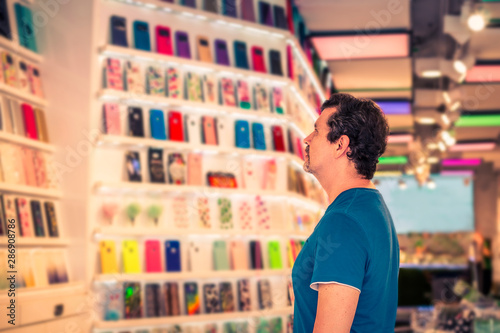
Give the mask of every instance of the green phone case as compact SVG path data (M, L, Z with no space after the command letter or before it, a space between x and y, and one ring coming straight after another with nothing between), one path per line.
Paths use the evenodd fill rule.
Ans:
M220 225L221 229L232 229L234 228L232 211L231 201L229 199L225 198L219 198L218 200L218 204L220 212Z
M270 264L270 268L273 269L282 269L283 267L282 262L282 258L280 249L280 245L279 241L270 241L268 244L268 248Z
M229 270L230 268L228 253L225 241L215 241L213 245L214 263L214 269L217 270Z

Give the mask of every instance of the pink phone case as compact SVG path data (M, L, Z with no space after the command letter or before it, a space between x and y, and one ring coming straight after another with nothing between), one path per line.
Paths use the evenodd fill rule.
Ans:
M230 244L231 261L231 265L233 270L248 270L249 268L248 256L246 252L246 248L244 243L242 242L244 241L232 241Z
M30 65L28 65L28 77L30 84L32 94L33 94L38 97L43 98L44 96L42 86L39 69L37 67Z
M223 105L231 107L235 107L236 105L235 90L234 84L232 79L228 78L222 78L221 80L222 92Z
M21 228L21 237L33 237L34 235L33 226L30 212L29 201L25 198L16 198L16 206L17 210L18 218Z
M33 110L31 106L31 105L24 103L21 106L23 115L24 125L25 125L26 137L33 139L38 140L38 136L36 122Z
M188 156L187 168L187 172L188 174L187 179L188 185L201 186L203 185L202 172L202 154L190 153Z
M162 272L161 261L161 257L160 242L157 240L146 240L145 244L146 264L146 272L150 273L151 272Z
M34 153L32 149L23 147L22 150L22 159L25 173L25 177L26 185L31 186L37 186L36 176L34 162Z
M104 103L104 120L106 134L115 135L121 135L120 116L120 112L118 104L114 103Z
M118 90L123 91L123 74L120 60L114 59L106 59L106 88Z
M47 173L45 157L43 152L38 151L34 151L34 157L33 162L35 171L36 181L38 187L47 188L49 187L49 183L50 181L49 176Z
M217 145L217 138L215 130L215 122L213 117L209 116L203 116L202 119L202 123L204 135L204 143L207 144L213 145Z
M263 53L264 53L263 48L254 46L251 50L253 66L254 71L266 73L267 72Z

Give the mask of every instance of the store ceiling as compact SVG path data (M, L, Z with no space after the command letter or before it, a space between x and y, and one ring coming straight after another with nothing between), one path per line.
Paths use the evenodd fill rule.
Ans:
M392 132L410 132L421 145L396 143L389 146L385 155L413 155L416 148L422 150L426 156L437 156L442 159L449 157L479 157L500 165L500 126L477 126L461 127L456 125L460 116L500 113L500 82L492 82L492 75L478 83L469 83L458 80L461 76L453 67L454 59L472 58L472 64L500 63L500 2L466 2L462 0L403 0L399 1L377 0L294 0L309 30L310 42L319 49L319 53L325 60L331 72L335 89L341 92L347 92L359 97L371 98L377 100L409 100L412 104L412 116L388 116ZM493 151L483 152L484 147L477 146L477 150L461 152L462 146L449 143L446 152L428 148L444 136L443 131L449 132L458 144L464 141L494 141L496 145ZM391 45L387 38L379 42L379 36L390 36L403 33L409 36L408 57L401 53L401 47L387 47L381 51L381 45ZM477 32L471 31L465 22L469 14L467 8L481 13L489 24L484 30ZM434 79L421 74L427 70L437 70L442 74ZM453 111L451 105L458 101L460 107ZM443 91L449 92L445 99ZM402 166L393 166L401 171ZM439 171L434 164L433 171ZM460 22L460 15L465 18Z

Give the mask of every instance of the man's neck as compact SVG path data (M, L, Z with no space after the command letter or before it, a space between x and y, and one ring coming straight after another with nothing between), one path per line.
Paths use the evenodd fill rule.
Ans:
M318 179L320 183L327 193L330 205L336 198L339 194L349 189L354 188L376 188L373 183L369 180L360 178L358 174L354 175L345 173L343 174L339 174L333 175L325 179Z

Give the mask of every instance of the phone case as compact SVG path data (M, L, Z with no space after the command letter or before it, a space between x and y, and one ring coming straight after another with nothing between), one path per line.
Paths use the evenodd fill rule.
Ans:
M236 0L222 0L222 13L223 15L236 18L237 17Z
M141 271L139 252L137 241L133 240L124 240L122 243L122 247L123 269L124 273L140 273Z
M187 175L186 168L186 163L184 157L181 153L170 153L168 156L168 166L169 184L182 185L186 184L186 179Z
M264 129L263 125L260 123L252 123L252 127L253 145L254 149L261 150L266 150L266 145Z
M177 56L184 58L190 59L191 57L190 47L189 42L188 34L186 32L180 31L176 31L175 35L176 47L176 52Z
M195 242L191 241L189 245L189 252L188 250L189 258L190 272L207 272L213 270L213 260L211 259L212 253L212 245L207 241L201 241Z
M6 218L5 213L4 203L4 199L2 194L0 194L0 236L6 236L8 232L7 229L7 224L10 224ZM10 221L13 223L15 223L15 219L14 221ZM0 282L0 286L1 288L1 284ZM0 9L1 11L1 6Z
M169 140L174 141L184 141L184 133L183 126L182 115L180 112L176 111L169 111L168 113L169 135Z
M221 86L221 99L222 103L221 104L225 106L234 107L236 106L236 101L234 84L232 79L228 78L221 78L220 84Z
M186 81L185 79L186 85L187 99L190 101L199 102L203 102L203 96L201 83L201 79L199 75L195 73L188 72L186 75Z
M36 200L31 200L30 204L31 206L31 213L33 218L33 222L35 229L35 236L42 237L46 236L45 235L45 230L42 213L40 201Z
M217 140L216 127L214 118L210 116L203 116L202 119L202 135L203 143L205 144L216 145L218 144Z
M179 272L181 271L180 248L180 242L176 240L168 240L166 241L165 242L165 249L166 267L166 271L169 272Z
M8 8L7 4L7 0L1 0L0 3L0 35L10 40L12 39L11 30L10 25Z
M273 19L272 15L271 6L269 3L263 1L259 1L258 3L259 9L259 23L264 25L273 26Z
M149 95L155 96L166 97L165 88L165 79L161 67L153 66L149 66L146 73L147 87L147 91Z
M253 0L241 0L240 4L241 12L241 17L242 19L250 22L256 22L255 15Z
M144 129L143 116L142 109L137 107L129 107L128 110L129 136L140 137L144 137Z
M189 227L189 218L188 211L187 200L185 196L177 196L173 198L171 210L173 211L173 216L174 224L176 228L185 229Z
M125 88L129 93L138 94L144 94L145 89L143 82L143 76L141 72L141 69L139 65L131 61L127 61L125 64L124 78L125 80Z
M281 255L280 244L278 241L270 241L268 244L269 259L270 265L269 267L272 269L281 269L283 268Z
M25 174L24 176L25 182L26 185L36 187L37 185L36 179L36 175L34 163L34 150L31 149L26 147L19 147Z
M248 121L244 120L236 120L235 123L235 137L236 147L241 148L250 148L250 138L249 125Z
M255 199L255 206L257 221L257 225L259 229L270 229L270 217L266 202L263 200L261 196L256 196Z
M216 123L217 141L221 147L234 148L235 146L234 123L234 118L221 116L216 119Z
M267 72L265 64L264 55L264 51L262 47L253 46L251 50L252 56L253 65L253 69L254 71L266 73Z
M189 315L195 315L200 313L200 302L198 292L198 287L196 282L186 282L184 285L185 296L186 314Z
M27 137L31 139L38 140L38 136L36 123L34 113L32 108L31 105L23 103L21 106L22 110L26 136Z
M150 178L150 182L155 183L165 183L165 175L163 163L163 149L153 148L149 148L148 152L149 168Z
M38 137L39 140L45 142L49 142L49 138L47 129L45 116L44 111L38 108L36 108L32 111L34 111L35 120Z
M20 236L25 237L33 237L34 233L31 215L30 210L27 198L16 198L15 201L17 214L17 218L19 222L20 232Z
M288 76L291 80L295 81L294 64L294 59L292 51L292 46L291 45L287 45L287 62Z
M17 73L15 61L11 54L5 51L1 52L2 63L3 75L5 84L17 88L18 84L17 79Z
M39 68L32 65L28 65L28 78L30 83L31 91L32 94L40 98L44 98L44 96L40 74ZM121 83L121 78L120 81Z
M141 291L141 287L140 283L134 282L124 282L124 316L125 319L142 318L142 306Z
M197 39L197 44L198 60L202 61L203 62L212 63L212 57L208 37L204 36L198 36Z
M199 224L200 228L207 229L211 229L212 225L211 226L209 202L207 197L199 197L197 200L198 211L199 219Z
M124 303L123 296L124 294L123 289L123 285L120 283L109 283L104 291L104 321L114 321L122 319L124 307Z
M46 219L48 227L48 233L50 237L59 237L58 225L56 217L55 207L53 202L44 202L45 213L46 215Z
M29 8L18 3L15 3L14 6L16 17L17 26L17 30L19 38L19 43L26 48L27 48L34 52L38 52L37 47L35 29L33 23L32 12Z
M31 255L31 262L33 266L32 271L33 272L34 284L37 287L47 287L51 281L49 281L49 269L47 266L47 254L45 251L35 250Z
M273 138L274 150L277 151L285 152L286 151L282 129L282 127L276 125L271 127Z
M202 143L201 138L201 131L200 116L195 114L184 115L186 116L184 118L186 133L187 134L186 141L194 145L197 145ZM188 167L189 165L189 160L188 162Z
M212 313L216 313L220 312L220 306L218 290L216 285L214 284L206 284L203 286L203 290L205 309L205 313L207 314Z
M120 112L118 104L114 103L105 103L103 106L103 124L105 133L111 135L121 135L120 116Z
M28 67L25 62L22 60L18 62L19 67L18 74L18 88L23 92L27 93L31 93L31 89L30 84L28 73Z
M105 87L108 89L112 89L121 91L124 90L123 79L123 73L121 64L120 60L108 58L105 65Z
M249 69L249 64L248 60L246 43L241 41L234 41L233 48L234 48L235 66L235 67L245 69ZM252 7L253 9L253 4Z
M221 282L219 288L220 286L220 290L221 310L223 312L234 312L235 310L235 304L233 291L231 282Z
M285 112L285 105L283 97L283 91L281 88L277 87L273 87L272 90L272 99L274 112L280 114L284 114Z
M260 241L250 241L250 247L251 267L253 269L263 269L261 246Z
M238 219L240 223L240 228L245 231L248 230L253 230L252 215L252 211L251 207L249 203L245 201L239 203L238 212L239 219L238 217Z
M271 112L270 104L268 94L266 87L258 83L254 86L254 101L255 109L258 111L267 112Z
M115 246L115 242L111 240L103 240L99 242L100 250L101 270L101 274L115 274L119 273L118 268L116 253Z
M230 66L230 64L226 41L221 39L216 39L214 43L215 51L215 55L216 63L222 65Z
M3 210L5 215L5 219L7 223L9 220L14 221L15 228L20 230L19 220L17 214L16 202L14 201L16 200L15 196L11 195L4 194L2 195L3 199Z
M240 107L244 109L251 109L250 94L248 84L246 81L242 80L238 80L237 83L237 92L239 104Z
M150 51L151 49L150 43L149 26L147 22L141 21L134 21L133 23L134 35L134 47L137 49L146 51Z
M233 270L249 270L248 256L245 244L241 241L231 241L230 246L231 266Z
M140 161L140 157L138 152L136 152L130 151L126 153L126 167L129 181L136 182L142 182L142 177Z
M204 185L202 175L202 155L195 153L189 153L187 161L187 185L200 186Z
M226 198L219 198L218 201L219 213L220 225L220 229L226 230L229 229L234 229L233 220L232 207L230 199Z
M238 305L239 311L251 311L251 302L250 283L248 279L240 279L242 280L238 280L237 284L238 292Z
M168 282L164 284L165 302L165 312L167 316L176 316L180 315L180 311L181 309L177 282Z
M213 245L214 261L214 269L217 270L229 270L230 268L227 249L225 241L214 241Z
M272 307L272 300L271 289L270 284L268 280L259 280L257 284L258 286L259 309L263 310L264 309L271 309Z
M277 169L276 160L272 159L271 160L267 160L265 163L265 170L262 184L261 188L264 190L276 190Z
M157 53L168 55L173 55L173 52L171 36L171 32L170 28L166 26L162 26L158 25L157 27L156 25L156 43Z
M176 99L183 99L183 86L184 88L182 77L179 72L177 68L172 67L167 69L168 90L168 94L169 98Z
M161 296L160 285L155 283L151 284L146 284L145 289L145 307L146 317L161 317L161 306L160 302Z
M275 27L280 28L286 30L288 29L286 16L285 13L285 8L281 6L275 5L273 5L274 23Z
M154 109L150 110L150 120L151 134L152 138L160 140L166 140L166 133L164 115L162 110L152 110Z
M208 11L214 13L218 13L218 0L204 0L203 3L203 10Z
M26 135L26 130L24 122L23 112L21 106L18 101L19 100L11 99L10 102L10 110L12 115L13 133L23 137L27 136Z
M21 154L19 152L19 147L11 144L5 143L0 143L0 158L3 180L7 183L12 184L25 185L25 171L23 167Z
M116 16L111 16L110 20L111 32L111 44L119 46L128 47L126 20L124 17Z
M180 4L184 6L195 8L196 8L196 0L180 0Z
M34 151L33 163L34 167L37 187L44 188L53 188L55 187L53 178L50 173L46 167L46 157L44 153L39 151Z
M205 103L208 104L217 105L219 97L218 92L218 86L217 79L215 75L216 74L204 74L203 79L202 77L203 93L203 98Z
M271 72L271 74L282 76L283 76L283 73L281 59L281 55L279 51L275 50L270 50L269 53L269 60Z

